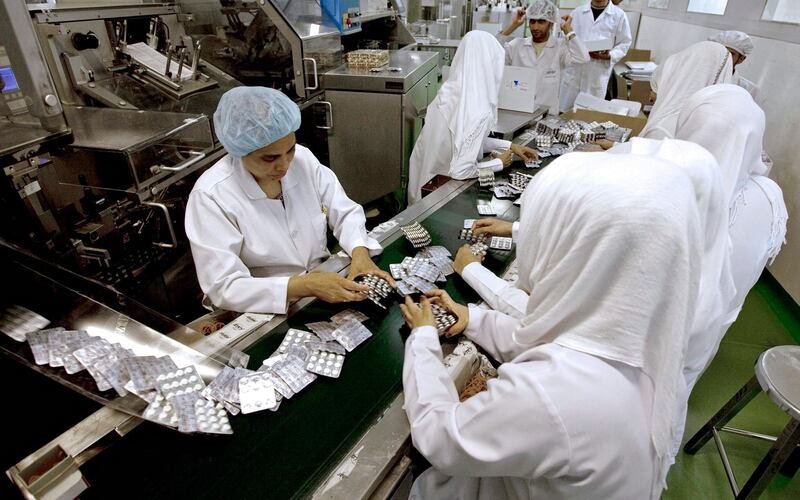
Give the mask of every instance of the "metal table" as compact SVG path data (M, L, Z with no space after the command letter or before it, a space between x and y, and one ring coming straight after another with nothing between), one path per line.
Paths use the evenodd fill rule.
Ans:
M498 121L491 132L506 140L512 140L515 134L520 130L526 127L534 121L541 119L547 113L548 108L544 106L539 106L533 113L529 113L499 109L498 112Z

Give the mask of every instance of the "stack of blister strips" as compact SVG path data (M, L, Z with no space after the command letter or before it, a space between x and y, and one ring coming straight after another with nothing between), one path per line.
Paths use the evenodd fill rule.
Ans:
M432 243L432 239L428 231L417 222L412 222L414 223L405 226L401 226L401 230L414 248L422 248L428 246Z
M369 49L359 49L348 52L346 56L348 68L368 69L380 67L387 65L389 62L389 50Z
M459 231L458 239L465 240L473 244L479 242L485 243L488 238L486 234L474 234L471 229L464 228Z
M509 174L510 182L511 186L521 191L525 190L527 186L534 177L531 175L519 172L513 172Z
M495 176L494 171L488 168L479 168L478 171L478 179L480 187L490 187L494 186L495 180Z
M432 312L433 312L437 330L440 335L445 334L449 328L457 323L457 317L445 308L437 304L431 304Z
M416 257L405 257L400 264L390 264L390 271L397 284L397 291L402 296L418 292L423 293L436 288L435 281L446 281L446 277L453 273L453 263L450 258L451 254L446 248L439 246L430 246L417 253Z
M368 286L370 291L364 292L369 300L383 309L386 309L386 306L382 304L383 300L390 296L393 290L390 284L384 279L376 275L370 274L357 277L354 281Z

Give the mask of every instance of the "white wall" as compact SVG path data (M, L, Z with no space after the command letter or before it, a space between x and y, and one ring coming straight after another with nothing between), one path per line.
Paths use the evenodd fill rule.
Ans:
M782 188L789 213L787 244L770 270L783 287L791 294L795 301L800 302L800 131L800 98L797 93L800 86L800 45L794 42L781 40L766 36L753 36L754 51L737 70L743 76L758 84L764 97L763 105L767 120L765 147L775 163L770 175ZM654 17L643 13L636 43L636 48L652 50L653 59L660 63L668 56L695 42L703 40L719 29L668 18L673 16ZM768 35L770 25L758 30ZM718 19L713 24L725 24L724 19ZM796 31L800 32L800 26L795 26ZM780 24L781 31L787 26Z

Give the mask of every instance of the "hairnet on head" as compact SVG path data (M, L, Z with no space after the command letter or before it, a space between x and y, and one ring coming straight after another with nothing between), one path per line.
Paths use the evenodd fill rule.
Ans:
M544 20L552 22L556 27L558 24L558 9L550 0L536 0L530 4L526 11L526 16L528 20Z
M279 90L263 87L247 87L243 86L231 89L222 96L213 117L215 131L220 142L229 154L238 157L243 157L278 140L299 128L301 122L300 111L297 105Z
M708 40L719 43L745 56L749 56L752 52L754 48L751 38L744 32L730 30L732 31L721 31L709 37Z

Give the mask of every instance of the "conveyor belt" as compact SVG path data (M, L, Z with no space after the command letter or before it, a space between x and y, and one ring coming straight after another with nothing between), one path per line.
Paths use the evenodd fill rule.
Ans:
M233 436L186 435L145 422L80 468L91 487L81 495L85 498L222 498L283 498L308 496L330 473L332 469L352 447L387 406L400 393L404 341L408 331L396 306L384 311L366 302L356 305L372 318L365 323L375 336L347 356L340 379L320 378L304 391L283 403L277 413L267 412L232 417ZM431 233L434 245L443 245L454 253L462 243L457 237L465 218L480 218L475 208L478 199L491 199L489 192L480 192L475 182L433 212L418 219ZM288 328L304 328L305 323L327 320L335 313L352 305L335 306L316 301L292 316L246 349L251 358L250 368L254 369L276 349ZM384 269L417 252L402 238L387 245L377 264ZM478 300L477 295L458 276L452 275L445 288L456 300L463 303ZM484 263L495 272L502 272L513 258L513 253L493 252ZM508 220L517 219L519 210L509 203L495 203L505 210L498 216Z
M143 498L167 498L171 497L216 498L233 495L239 498L294 497L306 495L363 433L365 429L400 391L404 339L407 334L398 306L386 312L365 304L361 306L371 318L366 324L375 336L347 356L340 379L319 379L303 392L282 404L277 413L264 412L232 418L234 435L230 437L187 436L146 423L135 430L122 441L81 468L92 485L85 496L106 497L111 494ZM480 192L474 184L422 222L432 236L434 244L442 245L454 252L463 243L457 237L464 219L478 217L475 207ZM305 323L325 320L343 308L315 301L247 350L252 359L250 368L254 369L276 349L288 327L303 328ZM383 269L416 252L403 238L387 246L377 264ZM452 275L445 288L457 300L463 302L475 301L479 298L461 279ZM499 272L509 265L512 253L492 254L485 262L490 269ZM505 216L512 219L517 216L517 207L511 207Z

